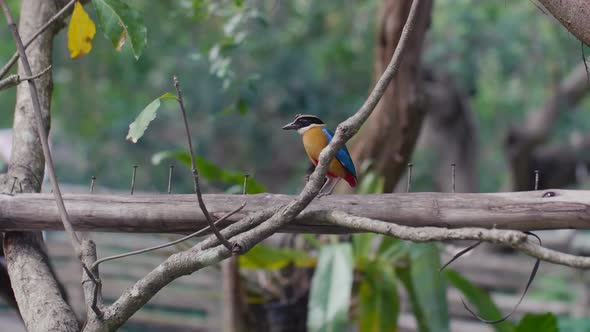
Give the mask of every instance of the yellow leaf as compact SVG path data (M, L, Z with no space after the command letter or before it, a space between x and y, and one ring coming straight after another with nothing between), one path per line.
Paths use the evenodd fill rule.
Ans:
M96 32L96 28L94 23L90 18L80 3L76 1L68 29L68 49L69 49L71 58L74 59L89 53L92 48L92 40Z

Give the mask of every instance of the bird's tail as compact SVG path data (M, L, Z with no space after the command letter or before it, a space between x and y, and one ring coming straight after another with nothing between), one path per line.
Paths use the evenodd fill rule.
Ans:
M357 179L354 175L348 174L344 177L344 179L351 187L355 187L357 183Z

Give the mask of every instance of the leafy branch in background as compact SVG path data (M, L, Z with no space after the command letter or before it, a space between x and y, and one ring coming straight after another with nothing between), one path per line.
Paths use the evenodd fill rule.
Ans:
M268 26L266 19L258 9L253 4L247 4L242 1L222 1L208 2L200 0L193 3L194 17L198 19L207 18L214 18L224 22L217 42L213 43L206 51L210 74L222 81L222 89L230 96L231 103L224 108L224 114L236 111L240 114L246 114L248 110L248 96L256 93L256 83L260 77L257 73L245 75L237 73L232 63L236 62L234 58L235 51L244 44L250 34L248 27L252 22L263 28Z
M225 184L229 184L233 186L228 190L231 192L239 192L244 176L243 172L225 169L206 159L197 155L196 158L196 163L203 177L210 181L217 181ZM156 165L160 164L163 160L171 158L180 162L185 166L190 167L190 157L188 153L184 151L167 150L156 153L152 157L152 163ZM261 183L257 182L254 178L250 177L248 183L247 194L254 194L267 192L266 188Z
M197 155L195 159L196 165L203 177L211 181L218 181L222 183L232 185L230 192L239 192L242 187L244 173L242 172L224 169L218 166L214 163ZM177 100L177 96L171 93L166 93L155 99L143 109L129 126L129 130L126 138L134 143L138 142L140 138L144 135L151 122L155 119L162 100ZM189 152L174 150L169 150L156 153L152 157L152 162L155 166L167 159L172 158L180 162L188 167L191 167L191 160ZM246 193L251 194L266 192L265 187L254 179L250 177Z
M98 18L100 28L103 32L106 38L109 39L117 51L121 51L122 48L128 41L131 48L135 59L139 59L147 43L147 29L145 25L141 14L121 0L92 0L93 6ZM96 31L95 24L84 9L80 2L76 2L68 30L68 46L71 58L77 58L89 53L92 48L92 41Z

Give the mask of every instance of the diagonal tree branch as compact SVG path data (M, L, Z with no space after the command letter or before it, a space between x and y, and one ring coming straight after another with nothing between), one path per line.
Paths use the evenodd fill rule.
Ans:
M300 195L264 222L264 216L259 214L253 223L264 223L234 237L232 252L224 246L218 246L206 249L208 245L219 241L216 237L208 239L189 251L181 252L170 257L128 290L111 306L105 310L105 325L111 328L116 328L121 325L163 287L170 282L180 276L194 272L203 267L217 263L233 254L243 253L259 242L268 237L293 220L313 199L318 193L326 175L329 162L333 159L337 152L359 129L373 111L399 67L405 45L415 23L417 9L422 1L414 0L397 47L388 66L363 105L354 115L339 125L333 139L320 155L317 167ZM245 220L238 223L240 228L249 227L250 223ZM87 325L87 331L93 331L100 327Z
M329 162L333 159L339 149L351 138L355 135L374 110L394 76L398 71L406 44L414 27L421 0L414 0L401 34L399 42L389 64L375 85L367 99L358 111L338 126L334 136L327 147L323 149L319 157L319 162L306 185L298 197L260 226L243 234L241 241L234 242L233 254L239 254L247 251L258 242L268 237L291 221L317 196L326 175Z

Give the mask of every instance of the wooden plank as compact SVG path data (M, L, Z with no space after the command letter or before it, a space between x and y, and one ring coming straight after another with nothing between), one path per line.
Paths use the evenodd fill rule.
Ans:
M432 226L452 228L463 227L476 227L527 230L579 228L587 229L590 222L590 215L586 212L590 203L590 191L558 189L524 192L494 193L419 193L364 195L332 195L314 201L306 208L306 212L321 211L341 211L350 214L410 226ZM65 194L64 199L75 229L81 231L104 231L169 233L187 233L206 226L206 219L195 202L193 195L80 195ZM47 194L19 194L14 196L0 195L0 231L27 230L59 230L63 228L52 196ZM271 194L242 195L209 194L203 196L210 211L218 217L230 211L246 200L246 207L226 222L232 223L251 213L289 203L295 196ZM295 222L288 225L283 231L288 232L336 233L349 232L348 229L323 223L319 216L305 213L296 218ZM545 195L549 191L553 195Z

